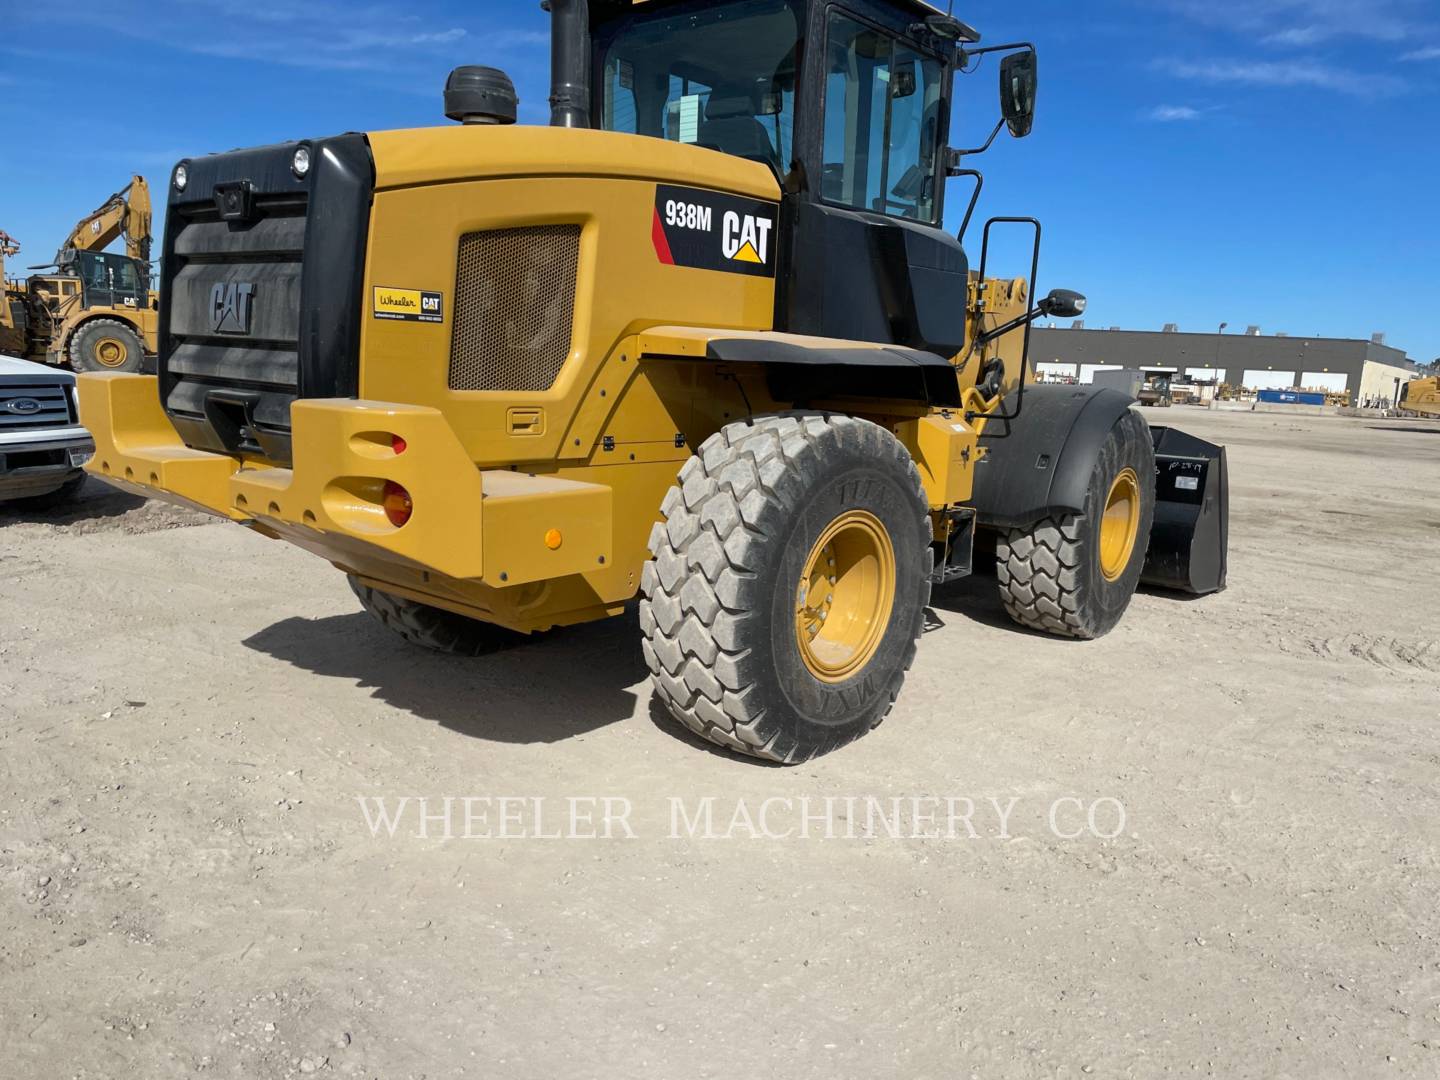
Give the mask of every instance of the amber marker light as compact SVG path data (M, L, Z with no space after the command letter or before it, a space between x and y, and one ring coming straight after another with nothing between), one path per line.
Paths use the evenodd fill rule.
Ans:
M393 481L386 481L383 489L382 504L387 518L394 527L401 528L409 521L413 513L413 502L408 490Z

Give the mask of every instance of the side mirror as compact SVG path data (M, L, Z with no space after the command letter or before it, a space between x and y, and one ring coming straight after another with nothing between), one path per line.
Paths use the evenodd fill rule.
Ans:
M1026 136L1032 131L1038 82L1038 69L1036 52L1029 50L1007 55L1000 64L1000 93L1003 116L1012 136L1019 139Z
M1088 302L1085 296L1075 291L1063 289L1054 289L1048 295L1038 306L1044 316L1056 318L1076 318L1085 312Z
M892 99L903 99L913 96L917 90L917 76L915 62L909 61L896 66L891 74L890 91Z

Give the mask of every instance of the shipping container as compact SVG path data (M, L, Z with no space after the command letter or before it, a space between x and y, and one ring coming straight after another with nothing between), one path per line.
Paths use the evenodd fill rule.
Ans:
M1282 390L1269 389L1257 391L1257 402L1268 404L1302 405L1311 406L1324 406L1326 402L1326 395L1322 392L1310 392L1291 390Z

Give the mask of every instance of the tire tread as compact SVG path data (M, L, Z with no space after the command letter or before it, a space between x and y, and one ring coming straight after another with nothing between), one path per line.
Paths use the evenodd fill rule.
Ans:
M381 624L411 644L432 651L465 657L475 658L521 645L532 639L526 635L376 589L365 584L353 576L349 576L350 586L365 610Z
M751 626L765 601L752 568L759 564L757 546L771 537L763 529L769 508L792 507L800 501L823 453L822 441L837 434L857 438L872 455L894 454L903 465L920 506L926 505L918 471L900 442L875 424L840 414L796 411L730 424L706 441L681 470L676 484L661 505L665 520L651 531L650 556L642 574L640 610L643 653L657 692L673 717L698 736L730 750L778 763L795 764L838 748L860 732L800 742L769 721L768 711L755 707ZM889 713L914 659L931 590L927 572L902 665L891 678L873 728ZM930 558L930 518L922 513L923 526L917 538Z

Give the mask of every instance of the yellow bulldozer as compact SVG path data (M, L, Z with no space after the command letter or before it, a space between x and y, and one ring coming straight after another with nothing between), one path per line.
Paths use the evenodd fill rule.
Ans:
M50 364L67 364L78 372L141 372L152 366L156 349L157 295L151 288L152 203L148 185L139 175L78 222L62 244L53 263L29 268L42 271L23 280L5 280L5 302L0 313L0 337L11 354ZM8 255L18 254L19 246L7 237L1 244ZM125 254L106 252L106 248L123 237Z
M983 46L975 29L919 0L552 0L552 125L517 127L514 85L496 68L456 68L443 95L450 126L319 138L183 160L172 170L163 254L158 375L83 375L82 415L98 442L91 472L131 490L196 507L315 553L347 574L364 608L412 644L473 656L555 628L634 611L656 694L678 721L712 742L774 762L801 762L862 736L888 714L915 655L932 587L970 574L976 549L994 550L1000 598L1021 628L1089 640L1115 627L1140 582L1202 594L1225 585L1227 486L1224 449L1145 422L1125 394L1093 387L1033 384L1027 359L1031 323L1079 315L1085 299L1062 289L1034 298L1042 227L1030 217L986 222L974 269L963 245L983 177L965 164L1001 134L1028 135L1039 81L1030 44ZM983 148L951 149L951 107L958 80L998 56L1002 115ZM1034 237L1029 278L991 276L991 235L1007 228ZM974 182L959 236L942 227L949 178Z

